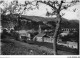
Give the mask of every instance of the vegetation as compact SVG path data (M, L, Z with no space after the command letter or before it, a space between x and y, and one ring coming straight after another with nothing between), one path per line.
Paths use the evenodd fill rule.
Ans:
M30 17L26 16L24 16L20 15L23 13L19 13L19 15L18 16L14 15L16 9L19 5L18 6L18 1L15 1L12 3L2 11L2 17L1 15L2 19L3 20L1 20L3 28L5 27L9 28L14 27L16 31L18 28L18 30L23 29L33 29L37 30L39 26L39 25L43 25L46 26L46 25L50 27L50 26L54 28L55 30L54 29L53 40L54 38L53 46L54 50L53 48L54 52L53 50L54 54L58 54L56 53L57 51L57 47L56 49L57 43L57 39L59 32L60 28L63 27L69 27L67 28L71 27L70 28L75 26L75 27L79 28L79 23L77 23L74 21L72 21L68 22L67 20L66 25L64 21L63 23L62 20L65 20L61 17L65 14L62 14L61 16L60 12L61 10L66 9L74 4L74 6L77 2L80 2L78 1L74 1L75 3L74 2L73 4L73 0L69 6L64 5L63 7L64 2L65 3L68 3L62 0L61 1L59 4L57 0L56 1L52 1L48 0L49 1L36 1L36 6L38 9L38 4L41 3L45 4L51 7L53 11L52 13L47 12L47 16L54 15L58 16L56 17L58 18L53 18L49 19L43 18L38 17L38 20L37 18L33 19L33 16L31 20ZM24 8L23 12L24 11L26 10L24 9L29 9L27 10L32 9L33 10L31 7L27 8L25 6L30 5L33 3L31 2L27 1L29 2L25 2ZM8 10L10 13L10 15L5 15ZM25 21L21 21L24 19L25 19ZM54 21L52 23L49 21ZM44 23L45 20L47 23ZM13 3L16 2L15 4ZM19 8L18 11L20 10ZM56 6L57 4L57 8ZM55 24L54 22L55 20ZM73 23L75 22L75 24Z

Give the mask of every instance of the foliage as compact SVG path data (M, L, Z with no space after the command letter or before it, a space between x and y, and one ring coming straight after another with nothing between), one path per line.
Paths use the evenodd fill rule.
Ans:
M66 14L61 14L63 15L60 14L61 10L66 9L69 7L73 6L74 5L78 2L79 2L79 0L77 1L78 0L70 2L70 5L62 5L68 2L64 1L66 0L61 0L60 3L56 0L51 0L53 1L49 0L37 0L36 2L35 0L36 4L35 7L36 5L37 9L39 9L38 6L39 8L39 3L42 3L47 5L51 7L53 11L51 14L48 12L47 13L48 17L50 15L56 15L58 19L56 23L55 31L53 36L54 40L53 46L54 44L54 49L55 53L53 54L56 54L56 42L57 44L56 40L57 42L57 37L59 32L60 26L61 28L62 16ZM5 9L6 10L2 13L5 13L8 9L11 15L12 14L13 14L16 8L17 5L18 7L18 3L17 1L14 5L12 2L10 6L9 4L9 7ZM33 2L28 2L30 1L24 3L26 4L24 6L30 5L34 5L32 4ZM28 8L24 7L24 8L23 12L25 9L29 10L33 10L32 6L31 6ZM18 19L19 24L23 26L23 22L20 22ZM33 25L34 23L30 25L31 27L29 28L34 27ZM20 9L19 7L18 11ZM75 2L75 3L74 4L74 2ZM13 6L13 7L12 8L12 6ZM13 25L14 25L14 24L13 23ZM47 24L46 23L46 25L47 25ZM29 26L29 25L28 24L28 26ZM21 26L21 28L22 28L22 27Z
M61 38L63 42L71 41L76 42L78 43L79 41L79 32L78 31L76 32L71 32L74 34L69 33L69 34L63 37L64 36L59 36L60 40Z

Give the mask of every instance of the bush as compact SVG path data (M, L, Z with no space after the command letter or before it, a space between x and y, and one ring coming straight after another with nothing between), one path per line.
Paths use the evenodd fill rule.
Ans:
M11 33L11 37L17 40L19 39L19 33L15 32L16 31L11 30L10 35Z
M7 36L11 36L10 35L5 28L1 34L1 39L5 39Z

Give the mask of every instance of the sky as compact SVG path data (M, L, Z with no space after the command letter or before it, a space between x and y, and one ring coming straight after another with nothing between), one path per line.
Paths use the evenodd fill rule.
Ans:
M70 20L76 20L74 19L80 20L80 3L77 3L77 4L71 7L70 7L66 10L62 10L61 13L65 13L66 14L62 17L67 19ZM39 4L39 9L29 10L24 11L23 14L25 15L32 16L36 16L47 17L45 16L47 11L52 12L51 7L48 6L44 4L40 3ZM12 0L4 0L5 2L9 4L11 1L14 1ZM19 3L24 4L24 1L26 0L18 0ZM71 2L73 0L66 0L66 2ZM78 9L74 12L73 13L73 9L77 8L75 9ZM55 15L51 17L57 17ZM0 4L0 8L1 7L3 8L5 7L2 7ZM31 1L35 1L33 0L28 0ZM59 1L61 0L57 0Z

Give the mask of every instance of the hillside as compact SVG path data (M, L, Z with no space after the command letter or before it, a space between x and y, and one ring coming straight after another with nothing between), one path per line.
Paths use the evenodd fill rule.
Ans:
M45 22L52 21L56 22L58 19L59 18L50 18L52 17L49 18L45 17L33 16L26 16L22 15L21 17L23 17L36 21L36 22L41 21ZM63 18L62 21L68 21L68 20Z
M41 25L45 25L42 27L46 26L50 26L47 28L51 27L55 27L56 23L58 19L59 18L47 18L35 16L26 16L22 15L20 16L16 14L14 15L10 15L2 16L2 24L3 26L10 25L11 25L11 24L15 26L16 25L23 26L20 28L25 28L23 27L31 29L35 27L35 25L38 30L38 25L40 24ZM68 28L79 28L79 21L77 20L70 20L63 18L62 17L61 27ZM20 22L17 22L17 18L19 21ZM32 22L27 22L27 21L31 21ZM44 24L45 22L46 24L47 25ZM23 22L24 21L26 22Z
M61 26L67 28L78 28L79 26L79 20L74 19L76 20L70 20L63 18L62 19ZM32 16L21 16L27 19L29 19L37 22L41 21L44 22L48 22L46 23L53 21L54 24L56 24L56 23L58 19L59 18L45 18L47 17L43 18L45 17ZM52 26L52 23L48 23L51 24Z

